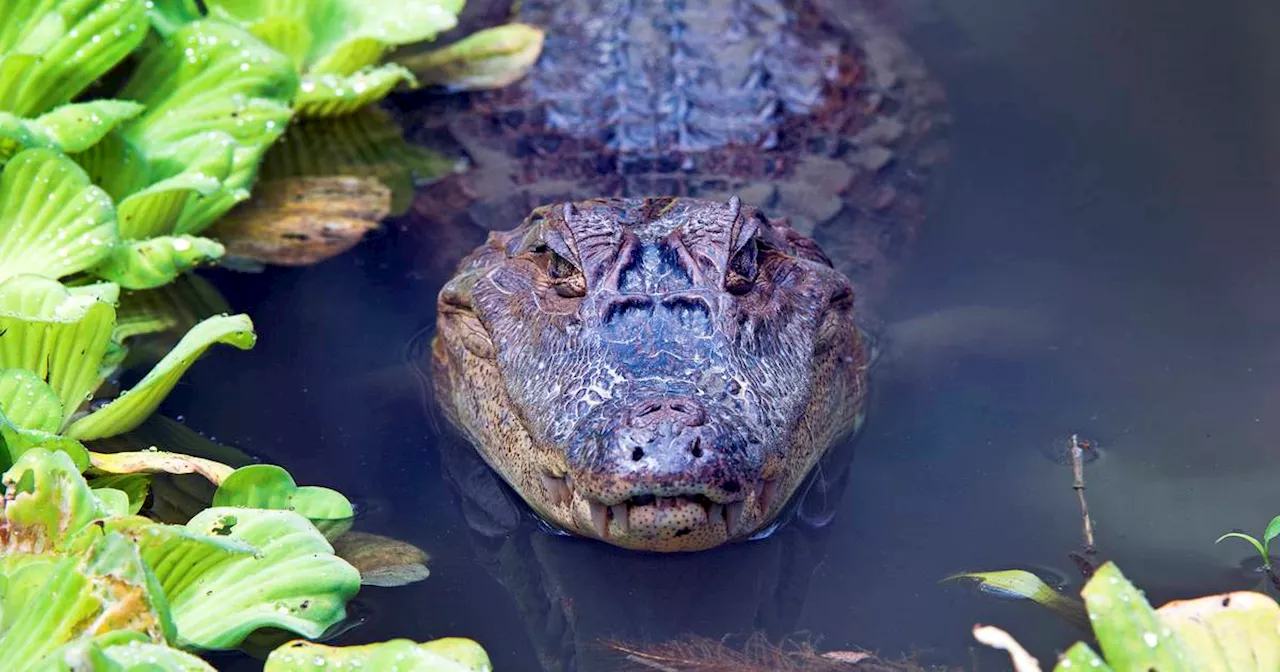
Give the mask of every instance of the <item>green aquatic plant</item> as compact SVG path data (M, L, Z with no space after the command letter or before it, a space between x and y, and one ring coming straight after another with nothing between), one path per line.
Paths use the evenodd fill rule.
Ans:
M319 669L403 670L407 672L490 672L493 668L485 651L472 640L460 638L444 638L423 643L400 639L362 646L332 647L305 641L295 641L278 648L269 655L263 672L308 672Z
M308 638L318 638L345 618L345 605L360 587L360 573L340 556L306 516L342 514L350 505L333 490L298 488L266 470L247 466L224 479L218 500L235 504L207 508L183 525L165 524L129 513L129 495L109 487L92 488L66 453L35 446L3 474L0 507L0 670L66 669L117 670L145 659L152 670L213 670L190 652L234 648L259 629L285 630ZM267 669L291 670L302 659L315 670L316 661L377 669L385 661L404 661L398 669L441 671L491 669L483 648L469 640L451 638L419 645L400 640L349 649L326 647L296 639L269 656Z
M1107 562L1100 567L1081 591L1100 654L1086 642L1077 642L1060 656L1053 670L1067 672L1075 669L1110 670L1158 670L1162 672L1217 670L1239 672L1280 670L1280 605L1261 593L1237 592L1169 603L1154 610L1139 590L1133 586L1113 563ZM997 627L977 625L973 633L980 642L1009 652L1017 672L1039 672L1040 664L1007 633Z
M121 62L143 42L148 31L145 0L0 0L0 91L0 163L24 148L43 147L67 151L80 151L95 143L115 126L139 113L142 107L127 101L99 100L71 103L88 87Z
M184 526L166 525L125 513L117 490L92 490L66 453L35 448L25 453L4 475L5 498L0 517L2 603L7 618L0 620L0 670L23 670L46 663L70 646L136 641L187 649L231 649L259 627L284 628L311 638L344 618L346 601L359 589L358 572L332 553L332 547L304 517L291 511L224 507L209 508Z
M120 94L143 105L146 110L85 151L72 156L115 201L121 242L108 260L94 269L95 274L131 290L162 286L199 264L220 258L224 250L220 243L198 235L249 195L264 153L283 133L292 115L289 103L297 89L297 78L287 59L238 27L215 21L201 21L182 26L165 41L148 49Z
M1275 516L1268 524L1265 529L1261 540L1242 532L1229 532L1216 539L1215 544L1229 538L1236 538L1248 542L1257 552L1262 563L1262 569L1270 576L1274 576L1269 550L1270 543L1280 534L1280 516Z
M343 116L380 100L400 83L416 83L411 72L401 65L383 62L385 55L395 47L426 41L455 26L464 0L204 0L209 18L241 26L287 57L301 76L300 91L293 105L303 117ZM171 0L155 5L154 24L163 34L202 15L194 0Z
M397 54L393 60L410 70L421 84L459 91L491 89L508 85L523 76L539 57L545 36L544 30L527 24L511 23L481 30L445 47L424 52Z

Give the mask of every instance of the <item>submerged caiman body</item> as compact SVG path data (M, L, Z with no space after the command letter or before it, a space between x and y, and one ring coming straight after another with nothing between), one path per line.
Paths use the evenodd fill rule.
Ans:
M426 189L414 206L442 240L491 232L440 292L431 367L435 397L452 423L540 517L561 529L629 548L662 551L698 550L767 532L825 452L857 430L863 416L869 355L861 328L917 232L928 167L941 155L935 133L942 98L900 40L859 3L842 3L838 12L809 2L691 0L687 2L523 2L520 19L548 30L543 55L528 77L503 90L470 95L452 110L427 107L408 113L416 133L453 139L471 162L469 170Z

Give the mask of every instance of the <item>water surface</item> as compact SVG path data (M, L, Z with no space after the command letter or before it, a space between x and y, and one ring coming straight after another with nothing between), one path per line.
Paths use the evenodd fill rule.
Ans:
M900 277L889 317L915 321L922 346L878 379L870 415L831 525L821 532L787 531L763 542L683 557L636 556L596 543L552 537L533 529L495 539L474 532L441 475L440 442L403 373L400 351L414 333L434 320L434 296L443 281L407 261L414 238L393 229L340 258L307 269L273 269L261 275L213 274L233 305L254 317L261 339L251 353L221 352L198 363L164 408L207 434L287 466L300 481L337 487L363 506L362 529L405 538L432 553L432 577L411 587L361 591L368 621L340 642L466 635L483 643L500 670L526 670L576 659L580 669L607 669L589 640L610 631L655 639L689 629L714 637L755 628L817 635L823 648L868 647L889 655L917 650L931 660L969 665L973 622L1002 624L1047 656L1079 636L1048 613L937 582L956 571L1044 565L1077 580L1067 556L1081 541L1069 470L1044 455L1073 431L1095 439L1106 453L1086 471L1100 549L1159 602L1253 584L1237 569L1248 549L1211 542L1238 525L1257 530L1277 511L1276 405L1280 400L1280 235L1276 184L1280 162L1280 8L1266 2L955 0L940 8L913 8L911 40L948 91L954 117L953 154L930 197L930 218L918 251ZM970 347L955 348L955 321L926 319L940 311L973 306L998 308L1018 317Z

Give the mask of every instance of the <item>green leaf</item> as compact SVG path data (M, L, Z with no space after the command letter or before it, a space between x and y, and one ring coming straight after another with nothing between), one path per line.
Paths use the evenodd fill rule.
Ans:
M209 132L178 143L187 150L181 161L160 160L151 166L151 177L158 180L146 187L130 193L120 201L117 209L121 237L127 240L141 239L168 234L180 228L186 211L200 203L201 199L218 197L224 189L224 182L230 174L234 156L234 142L225 133ZM170 177L163 177L172 170L182 171Z
M349 501L337 491L319 486L298 486L288 471L278 466L266 464L256 464L239 468L224 480L214 495L212 505L222 507L239 507L294 511L313 521L344 520L354 517L354 511Z
M1048 608L1077 625L1084 628L1089 626L1088 618L1083 603L1066 596L1055 590L1033 573L1023 570L1005 570L990 572L961 573L947 577L943 581L970 580L975 582L980 590L1000 597L1030 600Z
M148 14L150 20L157 33L167 38L184 25L201 19L203 15L196 0L152 0Z
M104 515L113 517L131 515L129 496L122 491L111 488L93 488L92 491L99 501L99 509L104 512Z
M72 423L66 430L66 435L82 440L90 440L124 432L137 426L156 409L190 365L214 343L226 343L242 350L252 348L256 338L251 320L245 315L211 317L196 325L137 385L106 405Z
M448 46L420 54L396 56L394 60L412 71L422 85L433 85L452 90L478 90L499 88L512 83L525 75L540 55L545 35L543 30L527 24L511 23L478 31Z
M1247 534L1236 532L1231 532L1220 536L1215 542L1215 544L1229 538L1237 538L1245 541L1252 545L1260 556L1266 566L1270 566L1269 556L1265 547L1255 538Z
M105 192L90 183L88 176L72 161L52 150L32 149L21 152L6 165L0 178L0 280L27 273L57 278L84 270L98 263L110 253L117 239L115 212L110 198Z
M1269 522L1265 530L1262 545L1264 549L1269 549L1270 544L1273 539L1280 535L1280 514ZM1263 556L1267 555L1264 551Z
M111 305L100 300L93 293L81 292L73 293L55 281L37 276L19 275L0 282L0 369L26 369L47 382L62 403L64 422L89 396L99 383L99 365L106 353L115 313Z
M382 99L403 81L413 86L417 81L409 70L397 64L387 64L382 66L372 67L350 75L327 74L313 74L304 76L295 105L300 116L312 118L333 117L351 114Z
M170 283L180 275L198 266L221 257L225 251L222 245L216 241L206 238L185 235L181 236L163 236L119 245L108 259L92 270L96 275L128 289L151 289Z
M200 512L186 525L187 531L246 545L253 551L246 554L230 554L208 559L203 554L199 565L169 562L164 565L169 571L158 571L168 596L181 641L186 645L209 649L235 648L250 632L263 627L276 627L290 630L307 637L317 637L345 616L345 604L359 589L359 573L335 555L329 543L305 518L293 512L217 507ZM146 548L168 553L175 543L160 540Z
M136 102L121 100L96 100L87 102L63 105L39 117L32 123L51 139L54 146L64 152L71 153L84 151L101 141L107 134L123 123L139 115L144 107Z
M1192 671L1196 669L1188 658L1178 636L1167 625L1163 624L1143 596L1123 575L1114 563L1108 562L1099 567L1082 592L1097 641L1108 663L1113 667L1124 670L1144 670L1155 669L1164 672Z
M27 369L9 369L0 372L0 468L6 469L13 465L23 453L34 448L62 451L71 457L77 468L83 469L88 463L88 454L79 442L56 434L63 420L63 409L55 392L40 378Z
M1280 607L1274 599L1260 593L1250 592L1234 592L1194 599L1171 602L1156 610L1161 622L1173 632L1185 650L1191 669L1207 672L1234 672L1267 671L1280 669Z
M0 112L0 163L4 163L22 149L35 148L44 148L67 152L83 152L98 143L120 124L142 112L142 106L129 101L99 100L89 102L63 105L33 120L27 120L7 112Z
M97 499L81 475L79 469L65 453L36 449L24 453L14 466L5 472L2 479L6 503L1 523L8 533L0 536L0 555L32 553L57 553L69 548L76 534L102 513Z
M107 534L98 539L84 557L69 556L56 561L40 590L36 592L19 608L12 624L0 637L0 669L15 672L38 669L56 657L58 649L81 638L91 637L103 631L120 631L138 633L153 642L163 642L174 635L164 599L152 574L140 557L137 548L119 535Z
M131 643L107 647L101 651L107 659L116 664L122 666L129 672L216 672L215 668L196 656L162 644L146 642L129 642Z
M5 17L0 30L0 111L10 111L21 117L35 116L68 102L119 63L145 39L148 29L145 0L45 0L38 2L6 2L4 6Z
M396 639L379 643L358 646L334 647L298 640L279 647L270 654L264 668L264 672L307 672L317 669L369 669L402 672L490 672L493 667L484 649L472 640L460 638L445 638L419 644L407 639Z
M1088 670L1098 672L1111 672L1112 668L1088 645L1082 642L1077 642L1061 655L1057 664L1054 668L1055 672L1074 672L1078 670Z
M96 491L104 489L110 489L122 492L128 498L126 512L119 515L136 515L141 509L144 504L149 493L153 475L147 474L103 474L89 478L88 483Z
M76 158L119 203L120 235L127 240L165 235L198 233L247 196L263 154L280 136L292 115L289 103L297 92L298 76L290 60L240 28L222 22L202 20L177 26L167 40L148 49L120 95L145 105L146 111Z
M40 378L27 369L7 369L0 372L0 410L6 418L18 427L54 433L60 429L63 417L62 405L56 393Z

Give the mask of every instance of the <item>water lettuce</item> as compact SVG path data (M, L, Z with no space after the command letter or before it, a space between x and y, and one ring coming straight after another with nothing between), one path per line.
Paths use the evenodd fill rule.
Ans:
M82 151L116 126L139 113L142 108L133 102L106 100L71 103L77 96L128 56L146 37L148 30L145 0L2 0L0 12L5 18L0 24L0 164L24 148L42 147L66 151Z
M349 114L380 100L401 82L415 83L412 72L396 63L382 63L384 56L396 46L424 42L455 26L464 0L205 0L209 18L242 26L266 43L288 57L301 76L301 85L294 106L302 117L329 117ZM192 0L171 0L157 4L152 18L159 31L166 32L201 15Z
M207 509L184 526L168 525L111 510L109 490L92 490L66 453L36 449L27 452L4 475L5 496L0 525L5 531L0 576L5 589L0 600L4 614L18 617L0 618L0 668L8 670L36 664L70 644L112 633L137 632L146 642L195 649L233 648L258 627L282 628L308 637L318 636L345 616L345 604L359 588L359 572L334 554L326 539L302 516L292 511L221 507Z

